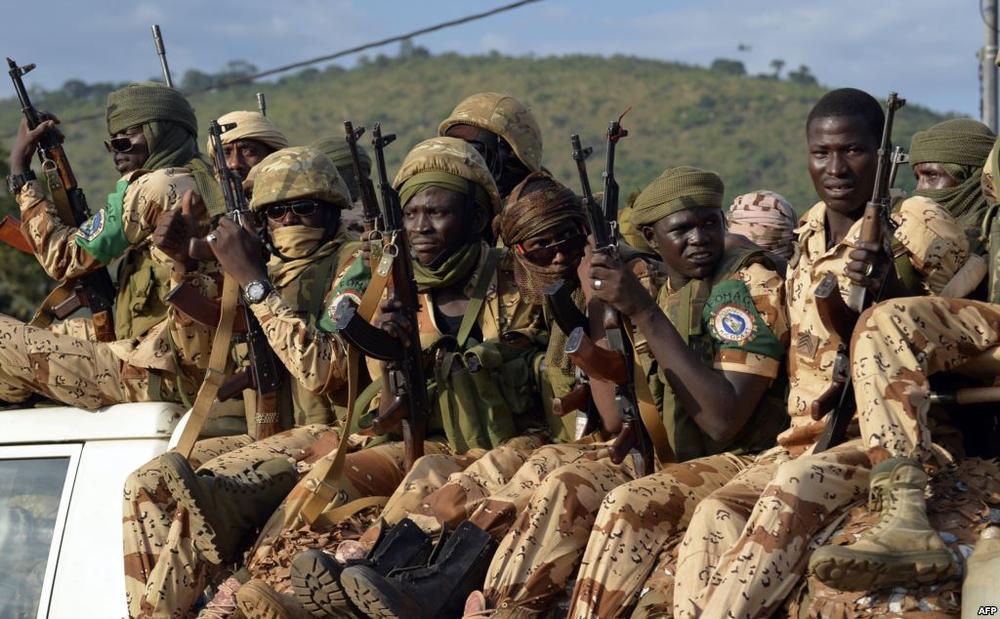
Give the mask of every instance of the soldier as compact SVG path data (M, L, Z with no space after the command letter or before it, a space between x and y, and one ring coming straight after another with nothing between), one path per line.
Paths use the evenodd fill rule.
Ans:
M296 428L256 442L246 435L203 440L194 445L193 466L201 465L196 476L184 457L172 452L157 458L131 474L126 481L124 499L125 575L130 615L134 617L173 613L183 617L204 588L215 564L233 559L244 546L243 537L263 523L298 478L286 459L291 456L313 462L340 442L331 427L334 397L346 383L346 357L341 341L327 329L326 309L338 300L337 275L359 249L341 226L341 209L351 207L349 191L331 162L321 152L304 146L271 153L256 166L256 192L249 206L261 219L276 252L265 266L260 240L225 217L208 239L224 270L236 279L289 376L282 383L278 408ZM189 235L180 212L162 221L159 233L161 246L178 260L185 261ZM192 503L192 496L213 504L215 529ZM240 488L226 480L233 475L250 488Z
M288 147L289 143L287 138L267 117L256 111L232 111L218 118L217 122L223 126L235 122L235 127L222 133L221 139L227 167L242 179L247 179L251 169L271 153ZM210 139L206 148L209 158L214 159L214 149Z
M831 387L838 339L822 323L812 294L823 275L834 273L842 290L854 283L888 297L917 293L937 293L944 288L969 257L969 245L961 225L928 197L907 198L892 216L895 223L895 260L887 264L879 258L880 244L858 241L864 207L873 190L877 151L885 115L871 95L855 89L838 89L825 94L812 109L806 122L810 175L821 201L806 213L798 230L799 258L791 263L786 289L791 330L788 409L792 426L778 437L779 446L760 455L753 465L700 503L679 546L674 595L674 613L679 617L702 615L744 617L768 615L783 601L804 569L810 542L824 527L862 496L869 483L869 459L858 439L815 455L810 452L827 420L810 417L810 405ZM877 423L874 410L858 409L863 424Z
M544 173L532 173L511 194L495 225L504 246L511 249L504 255L512 268L513 279L525 301L541 306L545 287L560 280L573 283L586 240L585 218L578 199L573 192ZM408 533L407 537L434 537L441 533L443 523L453 526L459 523L484 499L507 483L539 443L522 440L515 444L506 444L491 450L474 462L445 455L428 455L418 460L391 497L382 513L383 529L401 522L408 517L418 524L422 534ZM296 557L291 568L297 597L308 608L336 614L347 607L338 583L343 566L319 550L313 550ZM566 335L551 334L543 363L554 371L546 370L541 382L571 366L563 353ZM561 429L561 421L552 420L551 429L557 432ZM416 528L407 521L404 527ZM337 554L345 553L342 546Z
M769 252L771 257L777 264L779 273L786 274L787 262L792 256L795 244L795 232L797 218L793 207L784 197L772 191L762 190L737 196L730 207L727 217L727 244L748 242Z
M73 278L121 258L115 313L116 342L97 343L59 333L43 331L2 316L0 330L5 333L0 374L0 400L22 402L34 391L57 401L90 409L126 401L188 401L201 383L212 331L167 308L163 298L173 286L185 280L209 295L216 294L216 279L205 269L172 269L174 262L150 242L158 217L206 195L210 214L219 192L209 166L197 153L195 114L180 92L155 83L133 84L109 94L107 120L111 139L106 144L123 176L105 205L77 229L63 224L29 168L34 145L44 131L54 128L56 120L47 120L30 133L22 123L11 154L12 183L21 211L25 235L48 274L56 279Z
M686 166L667 170L637 198L631 217L663 259L669 279L657 301L626 266L605 254L594 254L585 276L594 296L614 307L634 322L652 357L644 362L659 388L653 398L663 402L664 432L679 461L693 460L688 464L668 466L655 476L654 487L668 491L701 482L706 489L718 487L750 461L737 455L700 459L732 449L754 452L770 445L786 421L778 388L771 398L765 398L779 372L787 327L784 317L780 277L769 267L760 251L724 250L723 187L718 175ZM610 490L639 476L631 460L618 466L610 461L607 443L549 446L537 450L505 486L494 492L472 510L468 521L501 540L486 578L485 596L474 593L465 609L471 613L490 605L498 617L541 613L549 609L570 578L586 543L601 501ZM399 614L422 599L436 599L441 583L432 578L382 577L372 568L360 566L345 570L342 580L353 601L370 614L387 611ZM433 495L427 500L436 517L447 523L457 515L445 508L451 505ZM696 504L697 491L681 501L679 520ZM435 564L437 578L454 573L446 558ZM692 324L680 316L700 316L696 326L674 327ZM615 432L616 418L603 420Z
M460 138L473 145L484 158L497 186L501 198L506 198L514 188L524 180L530 172L541 171L542 149L542 136L536 120L530 109L509 95L492 92L483 92L472 95L461 101L439 127L438 135Z

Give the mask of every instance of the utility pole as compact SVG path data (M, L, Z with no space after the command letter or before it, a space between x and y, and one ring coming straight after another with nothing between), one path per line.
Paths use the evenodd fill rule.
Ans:
M981 106L982 122L995 132L998 128L998 107L997 103L998 93L996 56L998 49L997 21L998 17L998 0L982 0L982 12L986 30L986 41L980 55L981 87L982 91Z

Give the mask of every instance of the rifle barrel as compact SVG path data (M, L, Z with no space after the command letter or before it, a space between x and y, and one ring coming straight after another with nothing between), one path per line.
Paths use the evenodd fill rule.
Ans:
M166 85L171 88L174 87L168 63L164 44L160 27L157 23L151 27L153 35L155 49L160 61L161 67Z

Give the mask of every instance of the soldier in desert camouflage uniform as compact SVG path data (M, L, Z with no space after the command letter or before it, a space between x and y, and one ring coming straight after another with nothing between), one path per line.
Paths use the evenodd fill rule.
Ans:
M329 331L326 309L335 302L336 277L360 247L342 230L340 210L351 205L348 189L330 161L319 151L302 147L285 149L269 155L257 167L257 191L249 206L266 221L266 233L276 253L264 266L259 239L242 231L230 219L222 219L211 244L224 269L245 289L252 281L262 282L270 292L262 299L250 305L290 377L283 381L278 408L296 428L254 443L248 435L203 440L195 444L191 465L212 476L237 476L256 485L255 491L226 497L234 504L218 518L231 519L220 532L227 541L211 540L213 531L206 531L204 516L190 507L178 510L178 499L166 479L192 477L189 464L176 453L158 457L130 475L126 482L124 501L125 573L131 616L183 616L200 593L213 567L238 552L241 535L260 525L297 479L288 466L267 462L276 457L293 457L314 461L339 442L331 428L333 401L346 381L346 357L340 340ZM174 253L187 246L188 236L181 215L162 222L160 239L165 249ZM266 476L257 470L266 465ZM284 486L270 477L283 479Z
M222 133L221 138L227 168L245 180L253 168L268 155L289 146L288 139L273 123L270 119L256 111L233 111L218 117L217 122L222 126L235 123L236 126ZM207 155L214 160L214 147L210 139L206 148Z
M743 243L745 239L768 252L779 268L779 272L784 275L787 268L787 261L791 258L795 245L795 231L797 217L791 204L780 195L771 191L763 190L737 196L730 207L727 217L727 244Z
M20 403L33 391L64 403L92 409L120 402L159 400L181 401L196 392L207 362L211 331L168 309L163 299L169 289L186 280L207 295L216 295L217 280L205 269L172 269L174 262L151 243L158 217L204 195L211 213L218 192L207 163L197 155L195 113L178 91L156 84L134 84L109 94L107 120L116 166L124 175L103 207L77 229L62 223L36 180L26 183L17 193L25 235L48 274L56 279L73 278L121 258L115 313L116 342L99 343L30 327L6 317L0 317L0 332L4 332L0 378L0 399ZM18 175L28 168L35 141L56 122L50 120L28 133L23 124L12 153L12 171Z
M792 426L777 439L780 446L759 456L756 463L700 503L679 548L673 608L676 616L714 616L753 617L767 615L785 598L805 568L810 546L818 534L850 505L864 498L870 477L868 455L856 439L817 455L810 452L827 419L811 418L809 406L832 385L832 367L838 348L837 337L826 330L815 306L813 290L825 274L834 273L843 292L851 282L875 290L884 279L883 297L920 293L938 294L960 270L970 253L963 227L928 197L914 197L904 201L894 215L896 260L877 268L879 246L858 241L863 207L872 193L876 155L883 119L880 105L867 94L850 88L829 92L814 107L807 121L810 175L821 201L806 213L799 228L799 257L791 262L787 287L791 339L788 408ZM861 424L878 423L878 411L859 409Z

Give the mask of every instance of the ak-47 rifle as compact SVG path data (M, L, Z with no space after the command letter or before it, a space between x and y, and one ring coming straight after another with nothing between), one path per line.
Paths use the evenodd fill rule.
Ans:
M45 131L37 143L37 153L48 182L59 217L64 224L79 227L92 217L85 196L77 181L59 137L54 131ZM98 341L111 341L115 339L112 309L115 292L114 284L106 267L102 267L71 281L72 292L66 299L50 308L42 308L44 312L57 319L64 319L82 307L88 307L92 314L92 320ZM7 58L9 72L29 130L35 129L46 118L32 105L22 77L35 68L35 64L20 66L11 58Z
M171 74L168 63L162 36L159 24L155 24L151 27L154 40L154 47L159 58L164 79L166 86L172 88L174 87Z
M410 246L403 223L403 213L398 194L388 179L383 149L395 139L395 134L382 135L380 125L376 124L372 130L374 154L384 214L384 230L385 246L376 269L380 274L391 273L387 289L389 299L398 302L406 319L414 328L402 336L402 341L371 325L358 315L356 306L346 298L337 304L334 315L338 332L349 344L370 357L385 362L383 374L383 396L378 414L372 424L374 431L383 434L401 428L405 446L405 460L408 468L422 455L429 405L419 333L416 327L419 298L411 260Z
M257 102L259 111L261 115L266 117L267 105L264 93L259 91L256 95Z
M632 347L627 331L629 325L619 312L599 301L592 299L588 305L589 332L578 326L570 332L565 348L568 358L591 378L614 383L614 402L622 422L621 428L610 448L612 461L620 464L629 453L638 454L641 463L637 468L644 474L652 472L654 461L652 445L639 416L634 380L634 360ZM598 208L593 197L586 167L586 160L593 150L582 148L578 134L572 136L573 155L580 178L584 204L595 243L593 252L618 256L618 227L617 222L619 189L614 174L615 149L618 142L629 133L621 125L620 118L609 124L607 135L607 156L604 177L603 204ZM603 336L607 346L595 344Z
M363 126L355 128L351 121L345 121L344 125L346 141L348 145L354 174L357 181L363 211L364 241L372 243L380 239L383 226L382 216L376 196L374 186L367 172L361 162L360 153L358 149L358 141L365 131ZM377 263L380 256L373 255L373 266Z
M241 298L239 302L246 327L245 334L239 335L248 346L249 366L238 371L220 386L217 397L219 401L224 401L240 393L245 389L254 389L256 393L257 439L264 438L278 432L277 408L281 379L280 366L255 315ZM216 169L226 206L226 215L241 227L249 214L247 198L243 190L240 175L227 167L221 137L224 132L234 128L236 123L221 125L214 120L210 122L208 133L214 155ZM211 250L206 247L207 243L201 239L193 239L190 254L197 257L211 256Z
M843 442L849 424L854 414L855 404L850 375L850 365L848 345L859 315L870 302L879 302L892 266L892 253L890 244L891 228L889 217L891 205L890 190L896 156L890 153L892 129L896 111L905 105L905 99L899 98L895 92L890 92L878 154L873 198L866 204L859 239L863 242L877 242L882 246L889 264L883 271L883 279L873 299L869 299L865 287L851 283L846 301L840 293L836 276L829 272L816 288L814 296L818 312L824 326L838 341L837 355L832 369L833 381L830 387L811 404L811 416L818 421L832 408L832 412L814 450L819 453Z
M909 153L903 150L903 146L896 146L893 151L891 161L891 169L888 181L888 186L890 190L895 186L895 181L899 167L903 164L909 163L910 160Z

